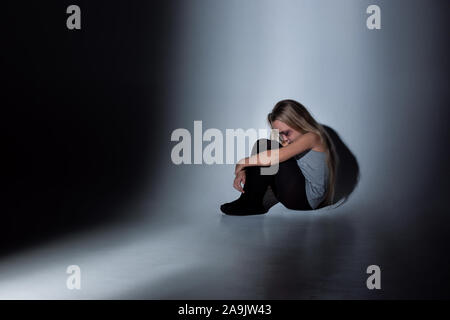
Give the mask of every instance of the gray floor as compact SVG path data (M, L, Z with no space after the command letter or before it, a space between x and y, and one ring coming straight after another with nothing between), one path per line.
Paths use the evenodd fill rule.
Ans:
M436 224L426 225L421 219L422 208L410 209L406 212L392 206L388 199L378 205L363 200L364 184L360 185L346 204L336 209L301 212L287 209L280 204L274 205L267 215L240 217L224 216L217 205L238 195L230 186L224 184L222 193L206 193L211 187L207 184L198 184L187 189L176 188L167 172L167 181L161 185L160 194L152 194L158 199L166 197L166 201L141 201L128 209L142 212L141 218L125 220L121 223L72 234L52 242L10 255L0 261L0 299L335 299L422 298L447 296L446 287L448 259L445 258L444 243L438 239L448 227ZM366 286L366 267L373 264L381 267L381 290L368 290ZM66 267L73 264L81 267L81 290L66 289ZM174 169L171 174L177 174L177 170L190 170L194 175L207 173L214 168Z

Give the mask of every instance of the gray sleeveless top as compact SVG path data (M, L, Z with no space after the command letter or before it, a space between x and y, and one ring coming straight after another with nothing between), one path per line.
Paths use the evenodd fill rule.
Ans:
M329 173L328 167L326 161L326 153L317 151L311 149L303 152L295 156L297 162L305 178L305 186L307 198L309 203L313 209L316 209L325 198L328 185Z

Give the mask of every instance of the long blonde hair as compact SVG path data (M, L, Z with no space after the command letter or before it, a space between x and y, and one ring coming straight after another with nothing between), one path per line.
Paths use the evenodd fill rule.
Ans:
M330 205L334 203L336 174L338 162L338 158L335 147L332 140L327 132L322 125L317 122L302 104L294 100L287 99L278 102L274 107L271 113L268 114L268 121L271 127L273 121L278 120L284 123L290 127L304 134L308 132L313 132L319 135L322 143L326 149L326 160L329 171L328 187L326 197L319 207Z

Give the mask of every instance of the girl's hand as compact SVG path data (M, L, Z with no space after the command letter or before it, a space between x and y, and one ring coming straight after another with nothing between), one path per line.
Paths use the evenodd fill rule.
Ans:
M243 189L244 184L245 186L246 175L245 170L241 170L236 176L234 180L233 187L239 191L243 193L245 192ZM241 185L242 182L242 187Z
M289 143L285 140L280 142L284 148L285 147L289 144Z

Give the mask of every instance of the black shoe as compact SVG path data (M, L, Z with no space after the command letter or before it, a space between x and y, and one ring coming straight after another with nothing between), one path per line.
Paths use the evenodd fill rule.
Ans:
M232 202L226 203L221 205L220 208L222 212L228 215L234 215L239 216L252 215L265 214L268 210L262 204L258 205L253 204L240 198Z

